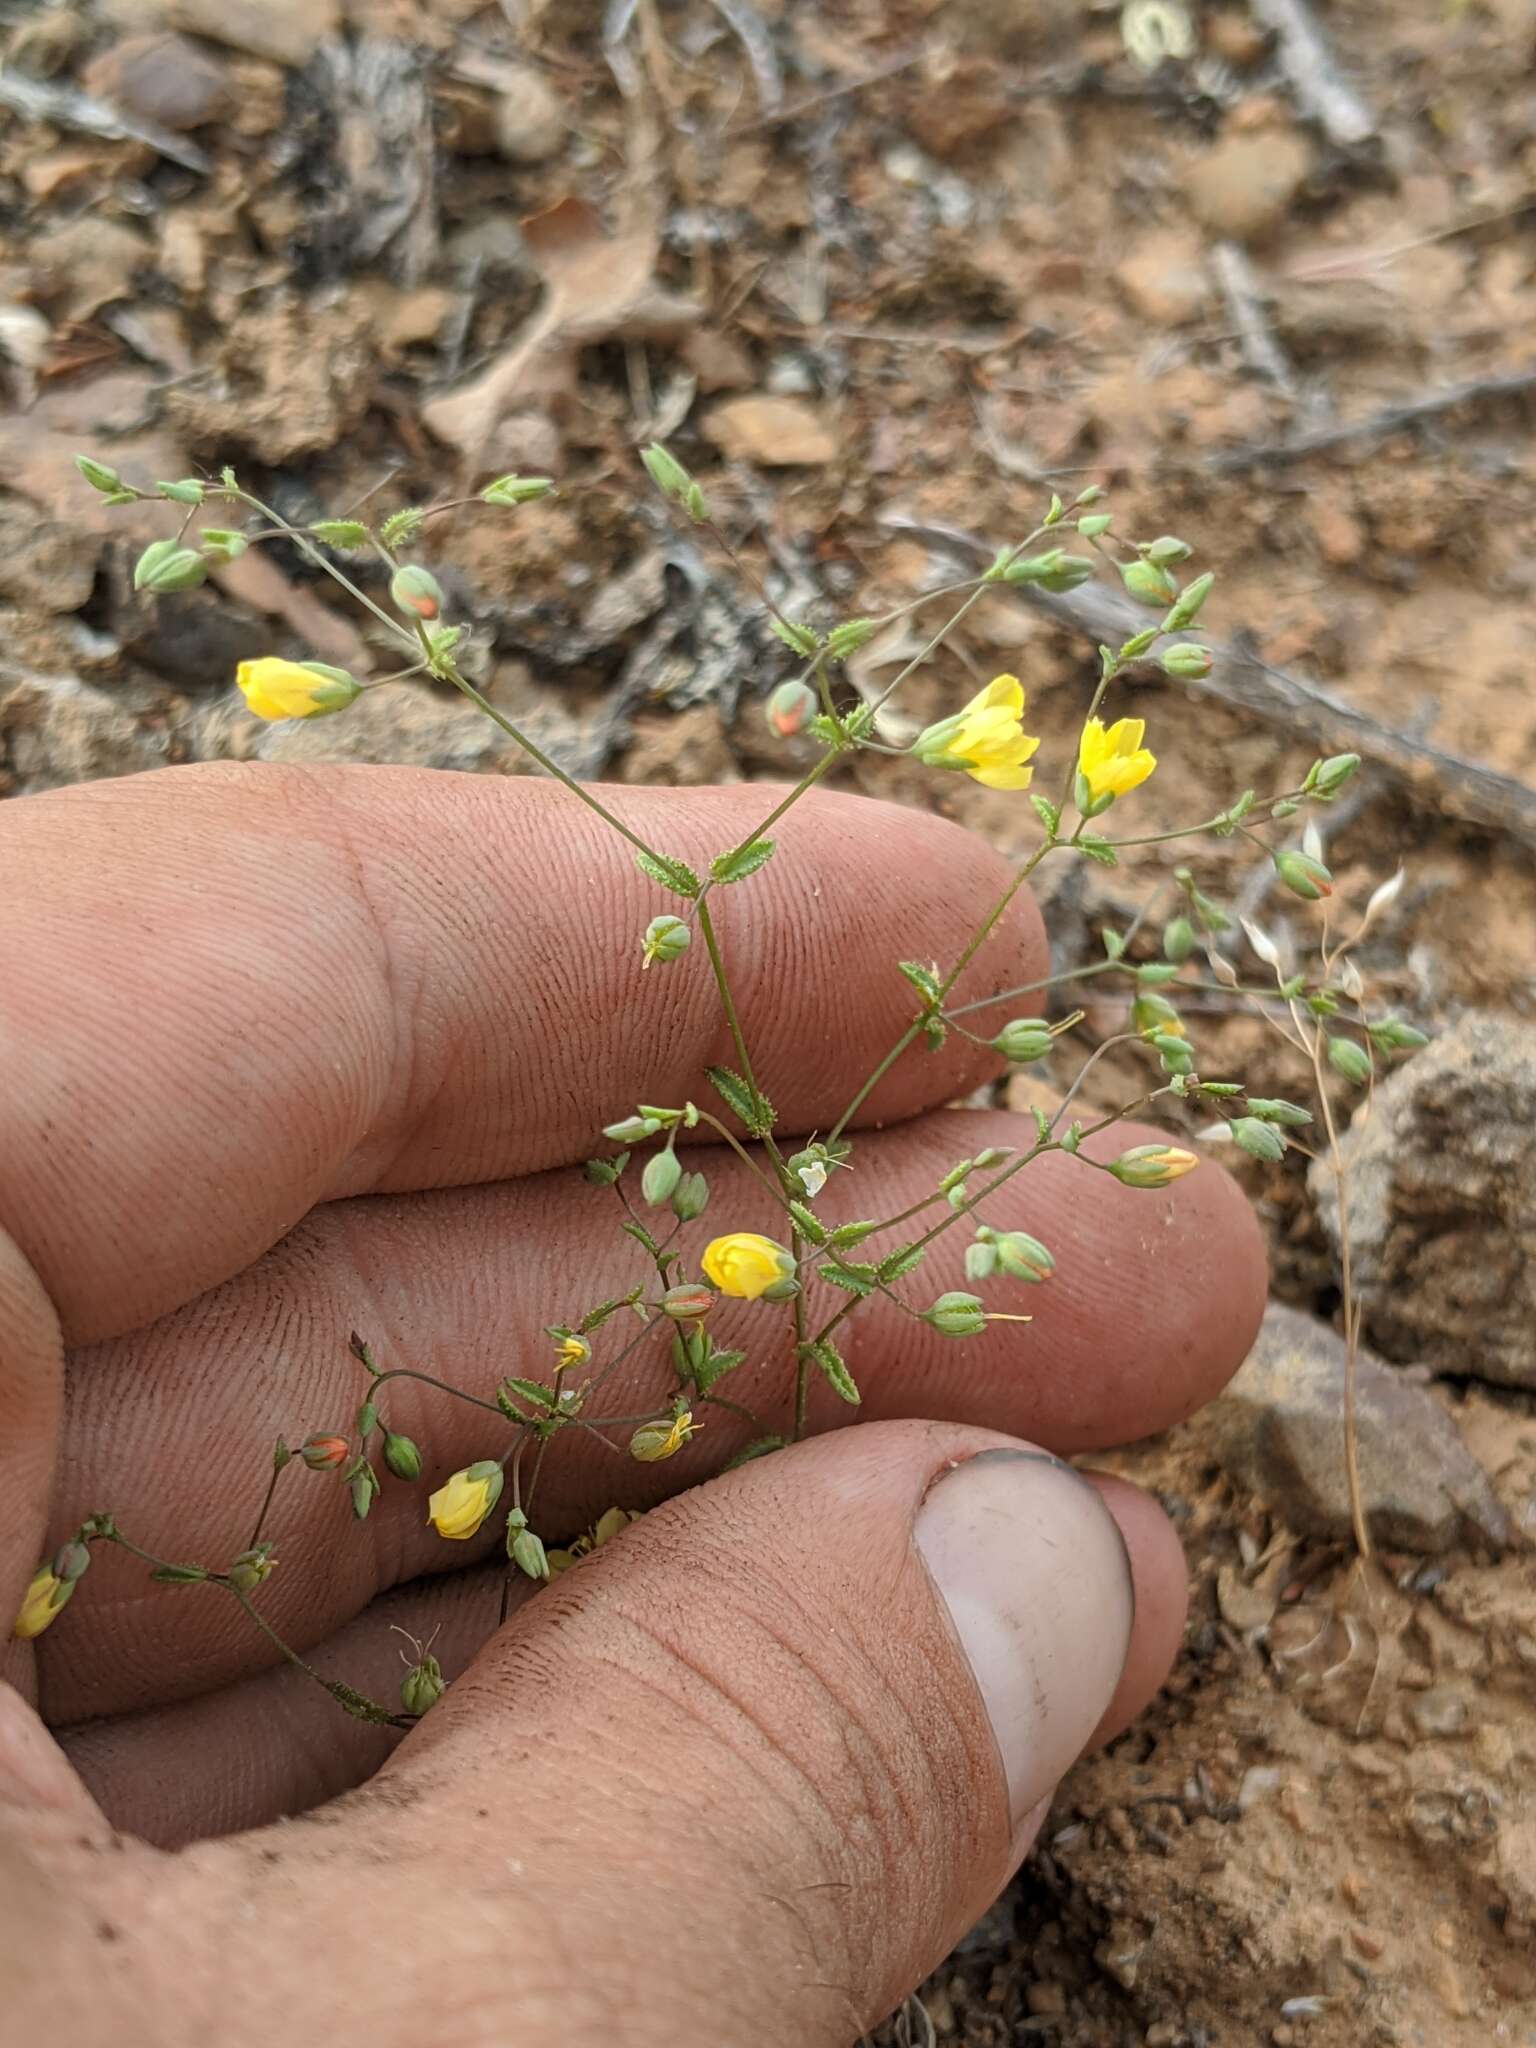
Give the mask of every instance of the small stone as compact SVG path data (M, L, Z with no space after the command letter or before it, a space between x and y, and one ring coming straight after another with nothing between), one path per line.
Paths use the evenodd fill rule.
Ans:
M1198 238L1184 230L1156 229L1142 237L1114 271L1115 279L1133 309L1158 327L1175 327L1199 318L1211 299L1211 285Z
M1536 1025L1472 1011L1456 1027L1405 1061L1376 1086L1370 1115L1343 1136L1355 1278L1371 1335L1391 1356L1429 1364L1435 1371L1536 1388L1536 1150L1529 1135L1536 1120ZM1338 1244L1337 1192L1325 1164L1313 1166L1309 1183L1323 1226Z
M122 26L135 29L177 28L226 46L294 68L303 66L325 39L340 32L341 0L102 0L105 17Z
M726 401L716 406L706 417L702 426L706 436L730 458L750 460L768 467L814 466L833 461L839 452L838 443L813 406L798 399L768 395L754 395Z
M1408 1716L1417 1732L1427 1739L1446 1739L1466 1733L1470 1715L1469 1705L1464 1695L1452 1687L1435 1686L1414 1697L1408 1707Z
M701 391L708 394L724 390L740 390L748 388L756 381L756 374L750 355L742 345L717 329L699 328L685 338L679 353L684 364L697 381Z
M1067 2009L1067 2000L1064 1985L1050 1979L1031 1983L1026 1989L1025 1998L1029 2013L1036 2016L1063 2015Z
M1226 136L1192 166L1186 180L1187 195L1197 219L1214 232L1242 241L1257 240L1282 222L1311 168L1312 152L1308 142L1291 130L1271 128L1255 133Z
M1230 63L1243 67L1255 64L1267 48L1267 37L1245 13L1218 11L1205 21L1203 30L1205 41L1212 53Z
M528 165L544 162L558 154L568 140L569 130L560 99L542 75L530 67L511 65L498 74L494 121L496 138L501 154L511 162Z
M96 535L79 525L39 518L35 507L18 498L0 500L0 598L55 616L77 611L90 599L97 574L100 543Z
M1335 566L1351 566L1361 560L1365 547L1365 535L1359 520L1340 494L1324 489L1308 497L1304 510L1325 560Z
M1371 1929L1355 1925L1351 1930L1351 1941L1357 1952L1368 1961L1378 1960L1384 1953L1386 1945L1384 1938Z
M129 296L136 271L154 260L150 245L135 231L98 213L86 213L50 230L36 246L38 258L54 290L58 295L59 306L70 318L88 318L110 301Z
M190 130L218 117L227 102L227 76L222 65L198 45L178 33L130 35L104 50L88 65L81 80L86 90L149 122L176 131Z
M1251 1355L1226 1391L1191 1425L1239 1487L1258 1496L1298 1533L1347 1541L1351 1530L1343 1435L1344 1342L1328 1327L1279 1303L1270 1303ZM1360 1472L1366 1514L1373 1534L1381 1543L1423 1553L1443 1553L1461 1537L1468 1521L1496 1548L1510 1542L1510 1527L1485 1474L1434 1394L1362 1351L1357 1362L1356 1389Z

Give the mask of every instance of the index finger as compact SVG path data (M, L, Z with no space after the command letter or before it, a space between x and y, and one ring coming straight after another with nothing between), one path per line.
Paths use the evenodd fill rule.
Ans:
M33 797L0 810L1 1055L9 1086L0 1110L0 1219L52 1297L69 1343L118 1334L166 1313L256 1259L318 1203L354 1194L469 1184L531 1172L581 1156L637 1098L675 1103L703 1089L705 1065L736 1063L703 947L641 975L639 939L650 916L679 905L636 869L630 848L568 793L548 784L392 768L177 768ZM815 791L779 822L777 855L759 875L716 899L722 947L759 1081L789 1132L828 1127L915 1012L896 960L951 961L1009 879L1006 861L978 840L927 814ZM701 869L760 822L779 792L744 786L690 791L606 790L603 800L649 842ZM941 1052L900 1062L862 1108L863 1123L905 1117L970 1089L989 1069L990 1055L955 1035ZM1039 974L1045 950L1037 913L1021 896L958 988L971 1000Z

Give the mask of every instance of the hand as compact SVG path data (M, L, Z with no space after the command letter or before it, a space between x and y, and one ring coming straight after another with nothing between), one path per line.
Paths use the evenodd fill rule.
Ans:
M1067 1454L1161 1430L1208 1398L1245 1352L1263 1302L1260 1237L1242 1198L1214 1165L1163 1191L1133 1191L1056 1154L1008 1184L995 1218L1048 1236L1059 1268L1026 1302L1036 1320L957 1344L874 1304L848 1326L864 1419L674 1498L496 1628L503 1572L426 1526L423 1488L391 1482L361 1528L337 1485L300 1470L284 1479L262 1612L326 1675L393 1697L402 1627L435 1643L451 1688L409 1737L349 1721L214 1589L153 1586L137 1561L102 1545L68 1608L36 1643L11 1643L0 1698L0 1979L21 2039L264 2043L279 2001L334 2048L437 2036L463 2041L844 2044L890 2009L994 1897L1032 1838L1055 1780L1092 1737L1123 1727L1162 1679L1183 1624L1183 1561L1161 1513L1130 1487L1083 1480L1021 1439ZM681 1100L728 1051L712 986L693 958L639 977L636 944L657 895L608 830L556 788L406 771L204 768L70 789L0 811L0 1615L16 1612L35 1561L98 1509L157 1554L221 1561L244 1547L275 1437L346 1425L363 1389L346 1333L365 1330L380 1355L476 1388L547 1358L542 1325L634 1280L614 1204L567 1169L635 1099ZM1007 871L995 853L941 821L818 793L785 818L775 862L727 903L723 931L760 1078L788 1132L825 1131L911 1015L896 958L946 958ZM990 1056L959 1040L900 1062L865 1107L855 1173L833 1176L847 1216L916 1199L964 1152L1019 1139L1018 1119L936 1109L986 1077ZM551 1536L705 1478L750 1431L712 1409L706 1431L665 1466L637 1466L582 1438L552 1452L538 1520ZM738 839L766 808L763 790L609 793L634 827L695 863ZM400 1380L389 1415L424 1446L429 1483L486 1451L473 1409ZM960 989L975 997L1037 977L1046 956L1037 914L1021 900ZM720 1149L708 1157L712 1223L770 1229L767 1195ZM782 1408L783 1354L741 1367L742 1400ZM733 1303L720 1330L762 1350L783 1314ZM935 1250L936 1287L958 1283L958 1230ZM656 1361L638 1353L631 1389L653 1400Z

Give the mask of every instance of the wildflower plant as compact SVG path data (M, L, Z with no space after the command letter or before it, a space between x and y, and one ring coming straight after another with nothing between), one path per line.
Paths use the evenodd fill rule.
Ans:
M1338 1089L1368 1087L1379 1061L1425 1041L1410 1023L1373 1014L1350 953L1388 897L1378 890L1359 929L1337 942L1324 929L1315 974L1289 966L1275 940L1249 926L1250 945L1274 979L1245 984L1223 950L1235 921L1179 867L1160 927L1148 908L1127 934L1105 933L1105 959L979 1001L957 1002L956 987L1043 861L1086 860L1110 868L1140 846L1207 837L1248 840L1291 896L1326 911L1333 884L1316 834L1283 844L1277 827L1336 798L1360 764L1353 754L1316 761L1297 787L1239 793L1225 807L1178 830L1144 835L1113 828L1158 764L1143 719L1106 715L1127 666L1151 658L1176 679L1208 674L1212 655L1195 637L1213 576L1180 577L1192 550L1179 538L1121 543L1097 487L1050 501L1034 530L1001 550L985 573L883 614L818 628L765 605L798 670L765 698L770 732L814 744L814 760L752 830L697 871L663 844L652 844L567 773L477 688L463 667L468 628L449 620L443 584L414 554L431 521L466 504L508 513L553 491L548 478L498 477L473 498L293 526L244 488L233 473L142 487L84 455L80 472L109 505L159 500L183 514L177 531L142 550L135 587L173 596L261 541L288 541L343 587L400 649L399 665L378 679L276 655L241 663L235 681L252 715L265 720L341 715L366 692L424 677L459 691L624 842L657 894L654 915L634 936L635 973L710 976L734 1057L700 1073L700 1100L638 1104L602 1131L584 1175L633 1246L634 1281L609 1299L550 1301L546 1351L480 1388L453 1386L405 1363L386 1363L354 1332L360 1401L351 1423L277 1441L249 1540L226 1560L188 1563L144 1552L106 1511L89 1516L32 1578L13 1633L34 1638L62 1615L99 1542L126 1548L163 1584L218 1586L285 1655L358 1718L406 1726L432 1707L445 1682L430 1646L416 1645L396 1703L382 1703L314 1671L261 1614L259 1593L281 1560L281 1540L267 1534L287 1471L343 1487L356 1520L366 1520L384 1486L421 1483L423 1449L390 1425L391 1386L420 1381L484 1415L484 1452L425 1496L421 1512L445 1544L502 1531L508 1586L569 1571L620 1535L635 1511L617 1504L581 1534L538 1528L540 1485L550 1451L573 1430L600 1437L622 1460L668 1461L725 1413L751 1430L733 1465L771 1454L808 1432L816 1402L859 1406L862 1391L845 1357L846 1325L874 1299L958 1342L998 1322L1027 1324L1019 1290L1051 1285L1056 1265L1045 1215L1036 1233L988 1220L999 1190L1051 1153L1137 1189L1159 1189L1198 1169L1198 1155L1173 1142L1138 1143L1102 1159L1085 1142L1167 1098L1217 1114L1205 1134L1277 1163L1314 1119L1311 1109L1205 1072L1180 1002L1198 993L1258 1007L1305 1065L1337 1165ZM892 961L910 991L910 1018L827 1131L790 1150L755 1073L752 1018L738 1006L730 969L781 819L836 767L863 749L895 754L1019 797L1034 822L1033 842L947 962ZM1054 985L1093 979L1125 999L1125 1023L1091 1050L1056 1113L1034 1108L1032 1142L954 1161L923 1198L888 1216L872 1187L866 1218L833 1224L817 1207L827 1187L861 1163L850 1125L887 1073L958 1034L1019 1068L1042 1060L1085 1021L1080 1009L1047 1022L1037 1008ZM1120 647L1102 646L1076 746L1066 758L1043 756L1020 679L1003 674L901 747L882 737L881 712L986 594L1003 585L1066 591L1107 570L1149 614ZM851 698L838 669L881 629L946 597L959 600L874 703ZM712 1211L709 1178L677 1149L703 1131L735 1153L779 1216L774 1236ZM749 1304L763 1350L788 1360L777 1399L749 1408L730 1388L749 1351L720 1344L712 1326L722 1299ZM699 484L666 449L653 445L641 459L663 498L732 554ZM1140 1062L1143 1077L1123 1106L1088 1121L1071 1113L1095 1067L1117 1047ZM961 1232L965 1288L934 1286L928 1261L935 1244ZM612 1413L604 1393L621 1369L652 1388L638 1412ZM376 602L337 558L373 556L389 605ZM1346 1319L1358 1339L1345 1242ZM213 507L230 525L199 525Z

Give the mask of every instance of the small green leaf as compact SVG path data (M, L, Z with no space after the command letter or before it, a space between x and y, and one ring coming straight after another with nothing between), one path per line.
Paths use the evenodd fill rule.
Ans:
M840 1353L830 1339L823 1339L801 1345L799 1355L816 1365L839 1398L851 1405L858 1405L861 1398L856 1385Z
M895 1249L881 1260L876 1270L878 1279L883 1283L888 1283L902 1277L916 1268L922 1261L925 1255L925 1248L919 1244L913 1243Z
M1035 794L1029 798L1045 830L1050 836L1055 837L1059 829L1060 819L1060 811L1056 804L1042 795Z
M925 1049L931 1052L941 1049L947 1039L948 1027L940 1017L934 1014L929 1014L923 1018L921 1028L925 1043Z
M1266 1121L1299 1128L1310 1124L1314 1121L1311 1112L1300 1106L1283 1099L1273 1098L1259 1098L1248 1096L1247 1107L1249 1116Z
M1088 858L1101 866L1112 867L1118 865L1118 857L1114 847L1105 839L1081 834L1073 843Z
M638 1221L631 1219L621 1223L620 1228L636 1240L652 1258L659 1256L660 1248L652 1237Z
M425 515L421 507L405 507L391 514L382 522L380 536L385 546L391 548L402 545L415 538L423 523Z
M761 869L774 854L775 841L767 839L758 839L731 850L712 860L710 871L714 881L723 884L729 884L743 879Z
M896 963L898 970L929 1004L936 1004L940 999L940 985L936 972L918 962L904 961Z
M554 1406L556 1397L552 1390L541 1383L508 1375L501 1383L502 1387L530 1402L538 1409L549 1410Z
M799 656L809 659L816 654L819 643L818 636L812 628L800 623L774 617L770 622L772 630L783 643Z
M828 1232L811 1210L800 1202L791 1200L788 1204L788 1213L802 1236L815 1246L820 1247L828 1243Z
M702 1362L692 1368L691 1377L699 1395L703 1396L717 1383L746 1359L745 1350L717 1350L711 1345Z
M149 1577L158 1582L172 1584L187 1584L204 1582L210 1577L209 1572L204 1567L186 1564L166 1563L153 1568Z
M651 880L683 897L691 899L699 895L702 885L700 878L684 861L665 856L654 856L644 851L634 854L635 863Z
M586 1179L594 1186L610 1186L616 1183L628 1162L630 1155L626 1150L613 1160L593 1159L586 1161L583 1169Z
M329 546L344 549L360 549L369 543L369 529L365 524L357 520L336 519L317 522L309 529L312 537Z
M775 1118L771 1103L730 1068L706 1067L706 1075L721 1098L752 1134L766 1137L772 1130Z
M827 636L826 651L829 659L840 661L866 644L876 632L876 621L869 618L858 618L835 626Z
M842 1290L861 1298L868 1296L874 1289L876 1278L875 1266L830 1259L816 1268L820 1277Z

